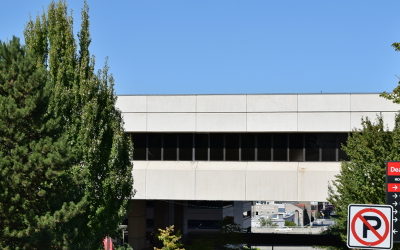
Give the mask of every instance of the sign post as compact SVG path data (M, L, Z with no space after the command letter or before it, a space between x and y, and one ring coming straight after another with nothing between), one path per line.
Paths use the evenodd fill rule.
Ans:
M393 206L393 242L400 242L400 232L399 234L400 226L400 162L387 162L386 169L386 204Z
M372 205L351 204L348 208L347 246L350 248L379 249L391 249L393 244L392 230L393 222L392 224L393 207L386 205Z

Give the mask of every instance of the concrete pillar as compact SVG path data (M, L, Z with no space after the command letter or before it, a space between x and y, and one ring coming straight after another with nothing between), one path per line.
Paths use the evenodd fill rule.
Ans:
M188 233L188 202L186 201L184 201L184 204L182 210L183 210L182 213L182 234L185 235Z
M168 206L168 225L174 225L175 223L175 218L174 209L175 205L174 205L173 201L169 201Z
M145 249L146 245L146 200L129 200L128 217L128 243L136 250L140 250Z

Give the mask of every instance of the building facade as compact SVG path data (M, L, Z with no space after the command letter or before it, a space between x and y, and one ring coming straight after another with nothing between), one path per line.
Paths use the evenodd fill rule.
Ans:
M329 184L339 172L341 161L346 160L346 156L340 146L345 142L350 131L361 128L361 118L367 118L374 120L378 114L382 116L389 129L393 127L395 115L400 106L373 94L272 94L270 95L156 95L118 96L117 106L123 113L126 133L131 134L134 144L134 187L136 191L128 218L131 223L128 228L130 242L141 249L147 231L169 224L176 224L184 233L203 229L217 230L216 222L227 216L245 229L246 214L250 213L249 201L326 201Z

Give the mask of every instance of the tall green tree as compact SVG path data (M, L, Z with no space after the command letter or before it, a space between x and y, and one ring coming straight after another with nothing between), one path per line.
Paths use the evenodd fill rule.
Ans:
M349 158L349 161L342 162L340 172L329 191L329 196L328 201L332 203L336 209L337 217L336 224L334 230L339 233L343 241L346 242L347 222L347 208L349 204L385 204L385 161L400 160L399 148L400 122L399 116L396 119L396 124L394 130L390 131L385 127L382 117L378 117L376 123L366 119L362 121L362 129L357 131L352 132L343 148Z
M395 119L394 130L389 130L384 124L383 118L380 115L375 122L368 119L362 119L362 129L352 132L347 141L346 145L341 146L349 157L349 161L342 162L340 174L336 176L336 178L329 190L329 196L328 201L334 205L338 216L332 232L339 234L344 243L346 242L347 218L347 210L349 204L385 204L385 183L386 161L400 161L400 117L398 114ZM381 96L400 105L400 81L398 85L391 93L383 93ZM392 46L398 51L400 50L400 44L395 42Z
M81 28L76 39L73 32L73 20L64 1L51 3L46 13L28 22L25 32L26 49L14 40L9 44L3 44L0 59L0 143L0 226L0 247L21 248L56 248L91 249L100 246L102 237L113 233L124 215L127 201L132 194L131 155L132 150L129 138L123 131L121 114L115 107L116 96L113 89L114 81L106 66L98 72L94 73L94 60L89 51L90 40L88 7L86 3L82 11Z
M46 68L36 63L36 58L21 46L17 38L13 38L9 43L0 43L0 231L0 248L13 248L35 245L39 248L49 246L44 242L50 232L40 229L42 220L38 217L45 215L57 202L53 199L53 195L62 190L61 181L70 181L62 175L60 170L67 166L68 157L64 146L67 141L56 133L61 124L52 118L46 116L51 89Z

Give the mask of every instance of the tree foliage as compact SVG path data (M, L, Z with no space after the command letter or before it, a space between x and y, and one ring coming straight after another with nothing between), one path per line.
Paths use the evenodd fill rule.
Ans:
M114 80L108 72L107 65L97 73L94 72L94 60L89 51L90 40L88 7L86 3L82 11L81 28L76 39L73 32L73 19L68 13L66 2L51 3L46 13L28 22L25 32L26 46L22 46L16 38L7 43L0 43L0 247L43 249L71 248L76 249L90 249L99 247L103 237L114 232L124 213L127 200L132 194L131 155L131 145L127 135L123 131L121 114L115 107Z
M331 232L339 234L343 241L346 242L347 216L348 204L385 204L385 174L387 161L400 161L400 116L396 115L393 131L384 126L384 122L382 116L378 116L376 122L373 122L368 119L362 119L362 129L353 131L349 137L346 144L342 146L350 161L342 162L340 174L336 176L336 178L329 190L329 196L328 201L334 205L337 215L336 223ZM400 80L398 86L390 93L383 93L381 96L395 103L400 104ZM396 51L400 51L400 43L393 43L392 45Z
M285 220L284 225L285 226L290 227L294 227L298 225L294 222L292 221L289 221Z
M271 218L260 217L259 220L260 226L263 227L275 227L279 226L277 224L273 222Z
M394 130L390 132L384 125L382 117L378 117L376 123L366 119L362 121L362 129L352 132L343 148L349 157L349 161L342 162L340 174L336 178L329 190L329 197L328 201L332 203L336 209L337 217L336 224L334 229L339 233L343 241L346 241L347 217L347 208L349 204L385 204L385 170L387 161L395 161L400 160L400 120L397 115Z
M181 240L181 236L179 233L175 233L174 230L174 225L170 225L172 226L167 227L164 229L158 229L159 231L159 235L158 233L157 238L161 241L162 245L162 247L160 248L154 247L154 250L184 250L183 245L180 241Z

